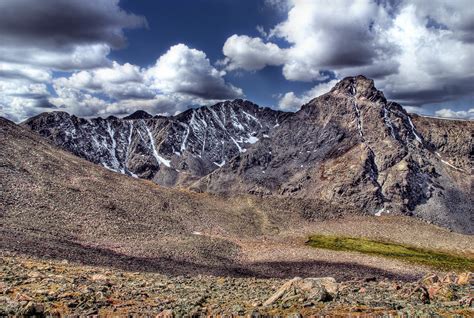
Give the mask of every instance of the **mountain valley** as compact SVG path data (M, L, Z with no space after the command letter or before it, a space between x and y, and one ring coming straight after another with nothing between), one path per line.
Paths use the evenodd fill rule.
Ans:
M386 100L382 92L376 89L372 80L359 76L343 79L330 92L312 100L295 113L286 113L260 107L248 101L236 100L190 110L173 117L152 116L144 112L138 112L122 119L116 117L84 119L61 112L44 113L21 123L62 148L92 162L100 164L109 169L132 176L147 179L168 187L189 188L195 191L228 195L241 194L299 198L306 201L316 200L341 209L374 215L389 214L413 215L436 224L466 233L474 233L470 174L472 157L474 125L472 121L452 121L409 115L400 105Z
M61 112L42 114L19 124L0 118L1 237L0 248L2 255L0 314L14 315L128 314L173 316L196 315L304 314L347 315L357 313L412 315L469 314L473 299L469 293L474 255L470 170L472 151L472 122L443 120L409 115L396 103L388 102L368 78L356 77L343 80L328 93L312 100L296 113L286 113L260 107L247 101L239 100L191 110L172 117L155 117L140 111L124 118L84 119ZM311 246L309 238L328 236L333 240L371 242L428 255L456 260L458 274L451 274L449 268L431 266L429 262L413 263L398 257Z

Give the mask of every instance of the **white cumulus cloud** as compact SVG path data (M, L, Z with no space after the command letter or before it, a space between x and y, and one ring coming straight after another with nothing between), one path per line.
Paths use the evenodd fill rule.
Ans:
M474 119L474 108L472 108L466 111L455 111L450 109L444 108L445 109L437 110L435 113L436 116L450 118L469 119Z
M287 92L279 99L278 104L279 109L286 111L297 111L303 104L307 103L311 100L326 93L330 91L330 90L337 82L337 80L333 80L318 84L309 90L297 96L294 92Z
M227 70L243 69L251 71L254 70L259 70L268 65L280 65L284 63L285 59L285 51L281 49L276 45L272 43L264 43L262 39L258 38L252 38L245 35L241 36L234 34L226 40L223 49L223 53L227 58L223 63L226 67Z
M284 78L294 81L324 81L323 74L332 73L338 78L362 74L375 79L378 88L383 90L387 97L409 106L422 106L426 104L447 102L474 95L474 83L474 7L471 0L444 1L440 0L386 1L358 0L351 1L337 0L287 0L284 7L281 1L268 1L268 5L277 5L288 13L285 19L272 28L265 38L252 38L244 35L228 37L223 52L228 69L258 70L268 65L281 65ZM288 92L280 103L280 107L297 103L301 96Z
M151 87L155 88L164 93L180 93L202 98L207 99L229 99L239 97L243 95L242 90L226 83L223 77L226 74L220 71L211 65L209 60L204 52L189 47L184 44L179 44L173 46L163 55L157 60L155 65L146 71L145 75L147 81L151 83Z

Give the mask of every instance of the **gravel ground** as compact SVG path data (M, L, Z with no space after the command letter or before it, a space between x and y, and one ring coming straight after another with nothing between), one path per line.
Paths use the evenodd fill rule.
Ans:
M264 304L286 281L274 278L269 279L221 277L209 276L184 276L172 277L149 273L128 272L71 264L66 261L58 262L46 261L9 255L1 257L0 270L0 315L98 315L102 316L131 314L173 316L177 317L190 316L216 316L275 315L296 317L300 316L321 315L341 316L366 314L381 315L454 315L468 316L474 314L472 303L472 286L454 277L450 283L446 281L441 285L446 291L433 292L429 280L408 282L370 277L365 279L339 282L337 294L332 298L320 299L312 298L295 289L289 289L285 296L270 304Z

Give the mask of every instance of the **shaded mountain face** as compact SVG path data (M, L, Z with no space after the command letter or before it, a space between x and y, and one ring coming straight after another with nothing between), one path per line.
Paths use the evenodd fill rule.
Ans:
M210 173L241 153L245 152L247 147L266 137L288 114L266 108L262 108L247 101L235 100L217 104L213 106L189 110L173 117L153 116L143 111L138 111L122 119L116 117L84 119L62 112L43 113L22 123L60 147L94 163L100 164L109 169L129 175L152 180L159 184L170 186L188 183Z
M411 117L399 104L387 101L382 92L375 88L373 81L362 76L344 78L328 93L312 100L295 113L283 113L240 100L190 110L173 117L150 117L146 112L139 112L123 119L83 119L60 112L39 115L28 120L24 124L61 147L88 160L125 174L149 179L166 186L186 185L197 191L230 194L252 194L262 196L280 196L320 202L349 211L355 210L377 215L399 213L415 215L434 223L472 234L473 221L470 172L471 168L473 122L441 121L429 118Z

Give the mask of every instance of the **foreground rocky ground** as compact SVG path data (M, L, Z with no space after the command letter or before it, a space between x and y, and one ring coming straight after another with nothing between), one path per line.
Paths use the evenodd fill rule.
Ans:
M472 285L472 273L437 275L433 274L416 281L399 281L373 277L357 280L338 282L331 278L286 280L205 276L183 276L171 277L158 274L120 271L111 269L70 264L66 261L47 261L4 254L1 260L0 275L0 315L110 315L133 314L170 316L215 316L276 315L297 317L301 316L324 315L338 316L371 314L376 315L417 315L474 316Z

